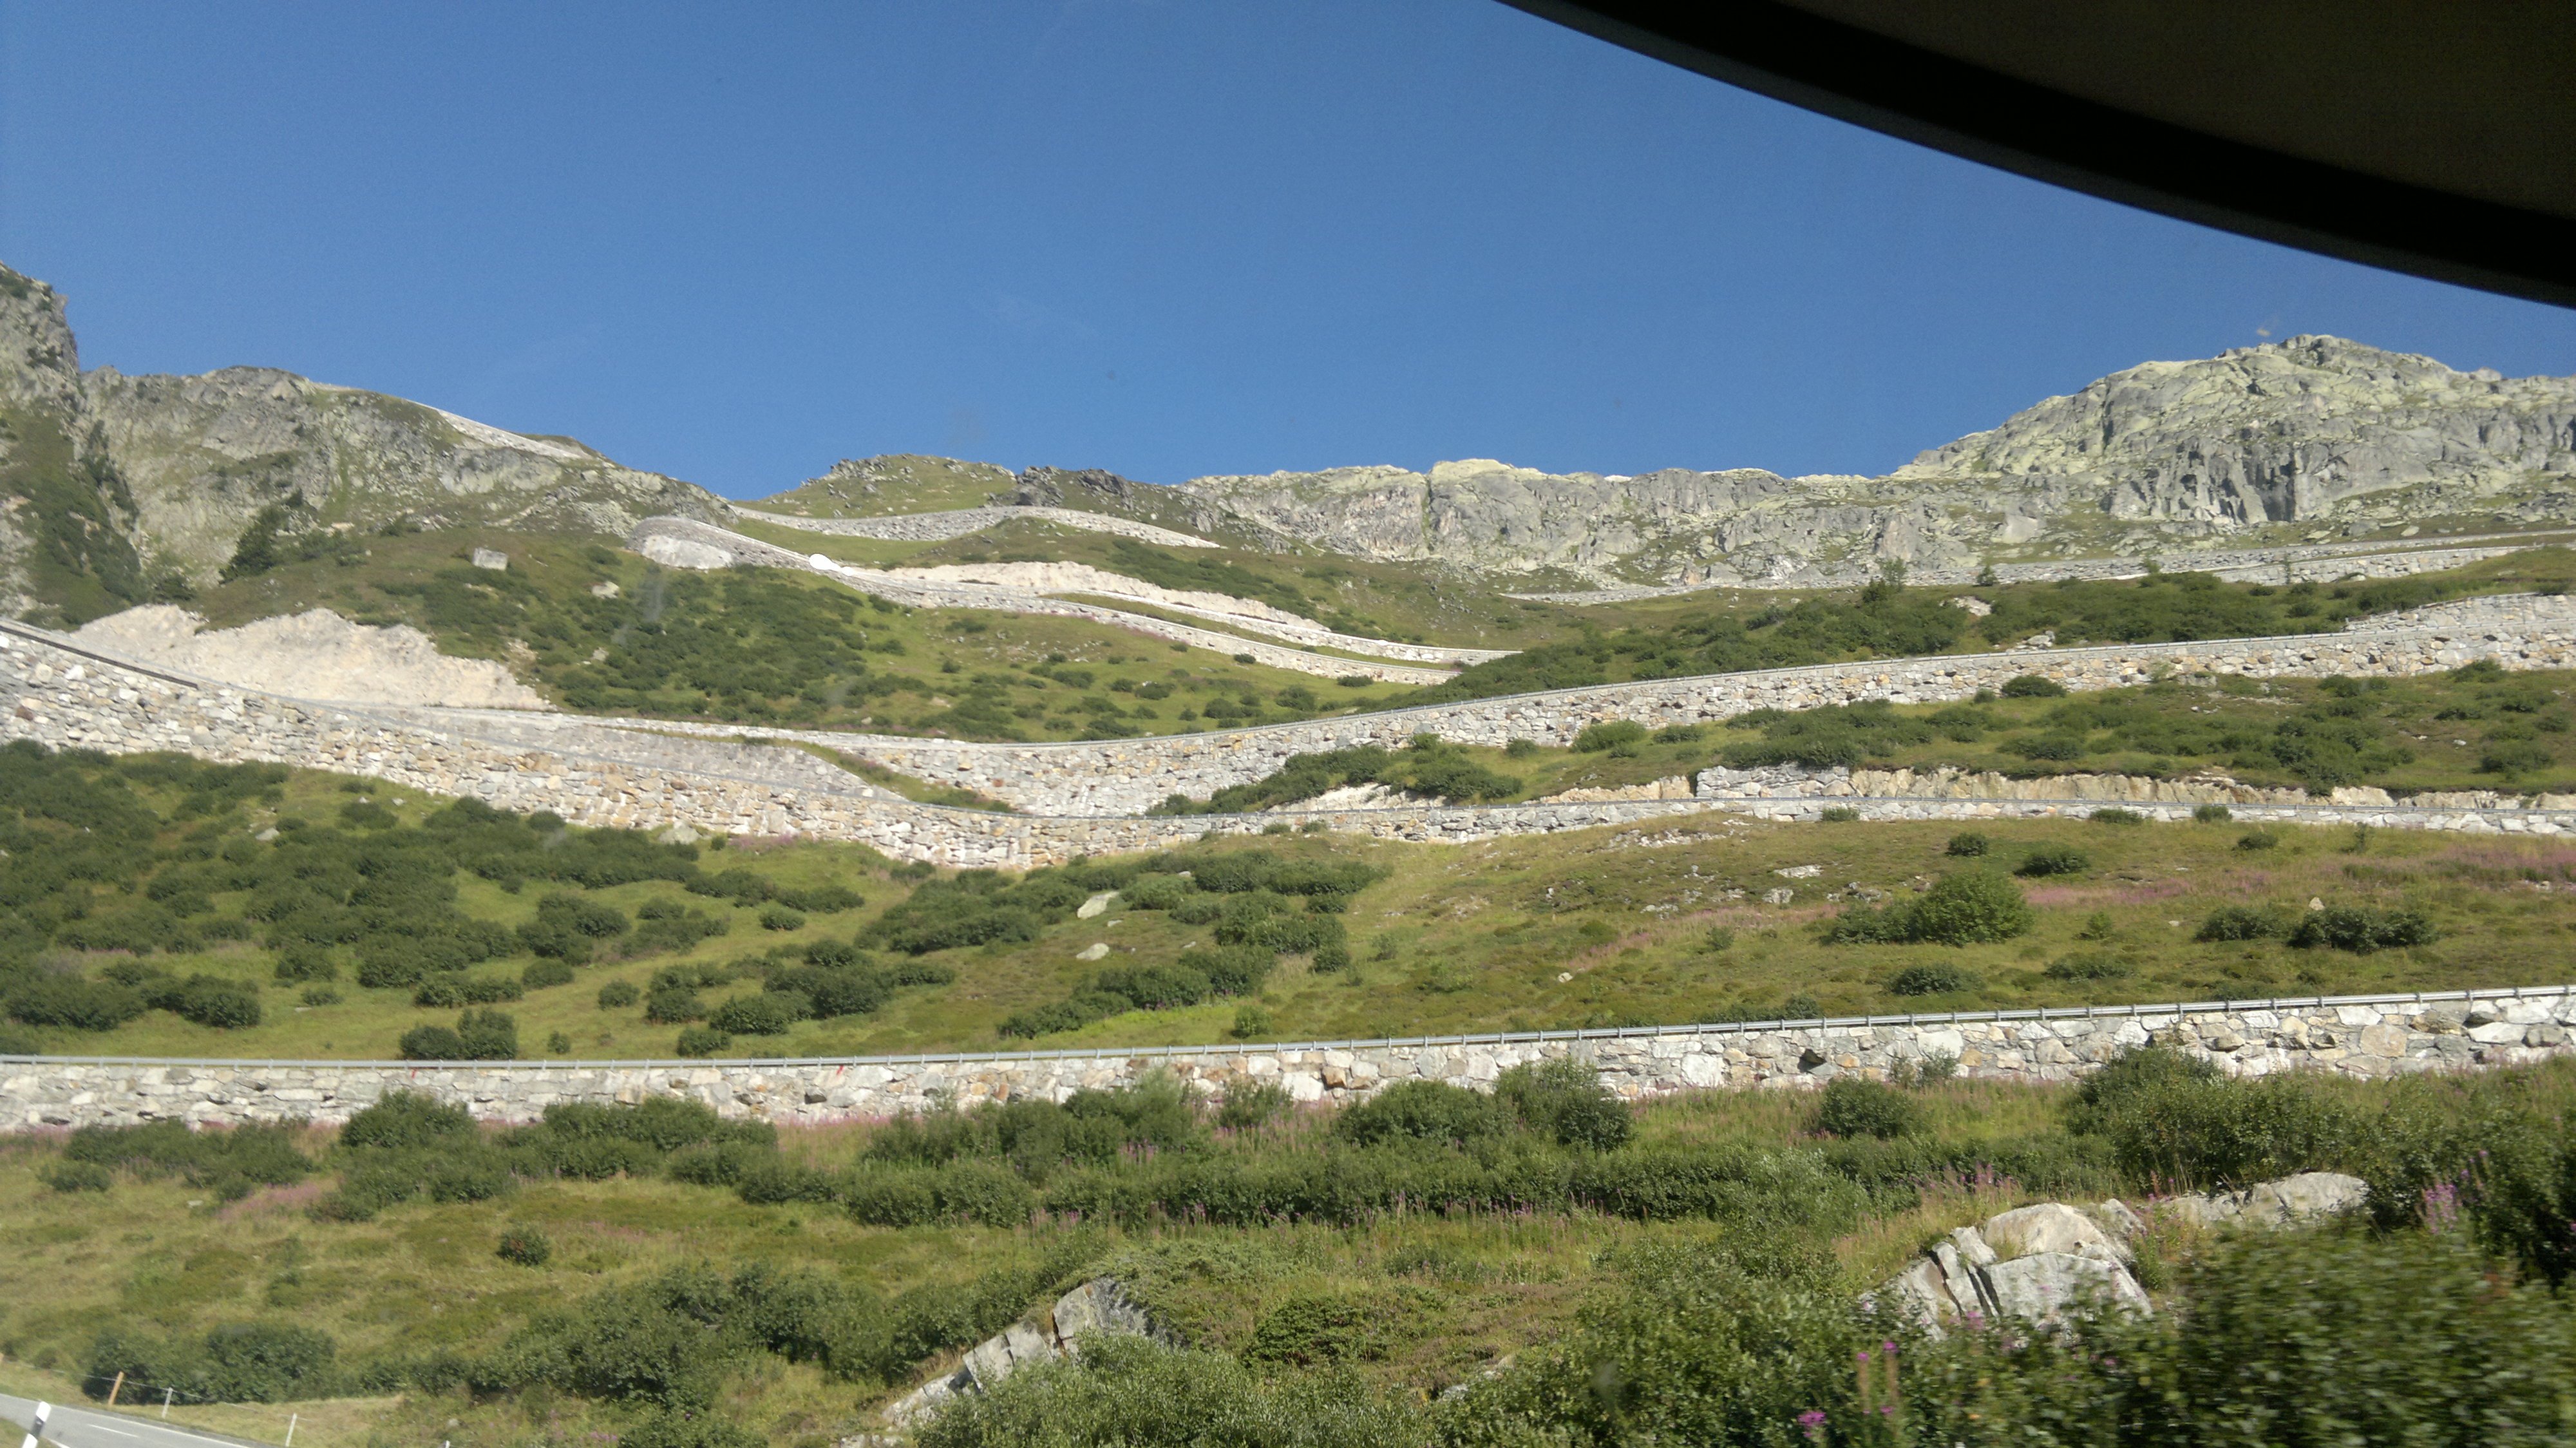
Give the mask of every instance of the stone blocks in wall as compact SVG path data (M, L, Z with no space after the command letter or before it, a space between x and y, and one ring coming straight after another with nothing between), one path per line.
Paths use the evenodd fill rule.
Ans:
M1165 1070L1205 1097L1242 1078L1278 1082L1299 1102L1348 1101L1404 1079L1485 1087L1510 1066L1568 1055L1591 1063L1615 1092L1630 1099L1714 1088L1802 1089L1848 1074L1880 1079L1902 1064L1948 1055L1968 1077L2027 1082L2070 1080L2130 1048L2158 1041L2245 1077L2312 1068L2358 1079L2523 1064L2575 1053L2576 988L2552 987L2513 993L2459 993L1832 1021L1809 1024L1729 1024L1626 1031L1115 1051L825 1060L598 1063L254 1063L16 1059L0 1061L0 1130L18 1131L171 1119L212 1126L299 1119L335 1123L397 1089L467 1105L481 1120L530 1121L556 1102L631 1102L662 1094L704 1102L723 1116L807 1124L1033 1096L1060 1101L1079 1089L1117 1086Z

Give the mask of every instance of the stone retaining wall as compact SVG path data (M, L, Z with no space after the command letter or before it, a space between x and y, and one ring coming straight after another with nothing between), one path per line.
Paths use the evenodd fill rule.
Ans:
M1126 518L1057 507L1001 505L972 509L860 518L823 519L774 513L735 505L730 511L743 519L817 533L892 541L937 542L964 536L1016 520L1048 522L1079 529L1119 535L1167 547L1214 548L1222 545L1201 538Z
M1814 769L1785 765L1739 770L1714 765L1694 776L1693 795L1709 799L1781 801L1809 798L1830 802L1846 799L2015 802L2045 804L2062 809L2071 805L2171 805L2187 810L2209 803L2236 808L2278 806L2297 812L2321 806L2355 809L2401 809L2424 812L2463 811L2576 816L2576 794L2522 795L2497 791L2431 791L2398 800L2376 787L2339 787L2320 797L2298 788L2257 787L2226 780L2079 773L2017 778L1994 771L1971 772L1948 766L1924 769Z
M1837 804L1876 819L2078 814L2099 800L2020 801L1704 796L1486 806L1403 805L1167 818L1075 813L1027 817L896 800L821 761L791 750L732 745L710 730L673 737L561 715L343 706L257 694L117 661L16 624L0 629L0 737L117 753L172 750L219 762L279 763L377 777L436 794L473 797L515 811L551 810L574 824L635 828L683 825L701 833L862 841L895 858L949 865L1024 868L1077 856L1176 847L1204 832L1247 833L1308 824L1374 838L1443 843L1628 824L1716 808L1772 819L1808 819ZM2268 805L2243 809L2244 818L2556 835L2576 827L2576 814L2539 808L2507 809ZM2145 811L2179 818L2188 804Z
M2307 1067L2359 1078L2525 1064L2570 1053L2576 991L2548 989L2031 1011L1279 1045L821 1060L546 1063L253 1062L0 1058L0 1129L20 1131L166 1119L224 1125L297 1119L337 1123L396 1089L464 1105L485 1121L528 1121L556 1102L631 1102L665 1094L704 1102L725 1116L805 1124L1033 1095L1057 1101L1079 1088L1117 1086L1166 1069L1208 1095L1243 1077L1281 1082L1298 1101L1350 1100L1397 1081L1427 1079L1481 1087L1514 1064L1566 1055L1590 1062L1621 1096L1634 1099L1703 1088L1813 1087L1844 1073L1880 1077L1896 1066L1948 1056L1967 1077L2028 1082L2070 1080L2128 1048L2159 1041L2249 1077Z
M2210 572L2228 581L2285 582L2394 577L2449 569L2535 547L2563 546L2570 540L2557 535L2458 535L2398 549L2385 541L2291 545L2250 549L2207 549L2157 555L2157 566L2166 573ZM2145 576L2147 560L2142 554L2096 558L1946 565L1917 565L1908 571L1910 584L1944 587L1974 584L1990 565L1999 584L2069 580L2118 581ZM1875 564L1864 567L1808 568L1789 580L1706 581L1680 584L1612 586L1590 591L1511 594L1514 598L1579 605L1599 605L1733 588L1856 586L1876 576Z
M623 720L588 722L718 736L748 736L822 745L936 783L964 787L1037 815L1137 814L1176 793L1204 799L1219 788L1264 778L1296 754L1370 744L1394 749L1423 731L1462 743L1501 745L1516 737L1565 746L1588 724L1623 717L1653 726L1720 721L1757 708L1799 709L1879 699L1903 703L1957 701L2026 673L2047 677L2074 691L2140 685L2167 674L2222 673L2251 677L2410 676L2488 658L2511 670L2576 668L2576 599L2522 595L2460 601L2421 611L2412 625L2288 637L2025 650L1823 665L1587 687L1375 712L1248 729L1108 741L1024 744L984 743L800 730ZM495 711L433 711L456 728L471 730Z
M1384 682L1425 685L1447 682L1453 671L1315 653L1109 607L988 585L949 583L841 564L820 555L803 555L694 520L657 517L637 526L630 543L648 558L677 568L712 569L742 564L810 572L864 592L916 607L980 609L1083 619L1319 677L1364 676ZM1461 652L1332 635L1333 646L1367 646L1382 655L1447 657Z

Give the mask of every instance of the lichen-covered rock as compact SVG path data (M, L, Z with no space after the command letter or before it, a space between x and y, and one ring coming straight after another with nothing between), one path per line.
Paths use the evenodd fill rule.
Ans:
M2001 1259L2046 1253L2086 1256L2113 1262L2126 1262L2131 1254L2126 1247L2109 1236L2089 1216L2075 1207L2055 1202L2032 1205L1999 1214L1982 1225L1979 1233Z
M2269 1226L2309 1220L2356 1210L2366 1205L2369 1189L2364 1180L2340 1173L2309 1171L2233 1192L2177 1195L2154 1203L2156 1213L2203 1226L2237 1223Z
M1166 1336L1114 1279L1102 1278L1087 1282L1060 1297L1049 1312L1016 1323L967 1351L956 1371L932 1379L880 1410L889 1425L904 1427L919 1422L961 1393L988 1391L1019 1368L1078 1353L1083 1337L1098 1335Z

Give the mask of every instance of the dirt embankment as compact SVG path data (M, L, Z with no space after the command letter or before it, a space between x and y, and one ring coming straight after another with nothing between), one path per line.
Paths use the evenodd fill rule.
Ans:
M548 709L554 706L496 662L442 656L427 636L409 626L376 627L354 623L327 609L258 621L231 629L201 632L204 619L173 605L145 605L88 623L71 636L85 646L226 683L306 699L423 706Z

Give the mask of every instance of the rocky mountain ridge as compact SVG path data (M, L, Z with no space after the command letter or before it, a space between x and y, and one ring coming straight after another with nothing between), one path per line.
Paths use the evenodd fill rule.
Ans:
M78 622L152 597L179 595L212 582L259 518L279 535L478 526L622 536L643 517L721 517L725 505L694 485L622 466L573 439L523 436L389 395L320 383L274 368L234 367L196 376L128 376L109 366L83 372L61 293L0 266L0 612Z
M1996 427L1930 450L1885 477L1780 475L1757 469L1666 469L1638 476L1545 473L1483 458L1438 463L1422 473L1391 465L1199 478L1165 488L1094 472L983 473L994 486L974 502L1041 502L1145 516L1196 532L1500 576L1557 575L1603 583L1814 582L1820 567L1887 560L1947 565L2372 532L2387 525L2447 518L2505 527L2576 520L2576 377L2506 378L2332 337L2302 336L2192 361L2142 363L2021 411ZM842 463L848 476L895 477L876 460ZM900 494L880 494L875 510L900 511Z

